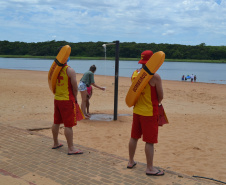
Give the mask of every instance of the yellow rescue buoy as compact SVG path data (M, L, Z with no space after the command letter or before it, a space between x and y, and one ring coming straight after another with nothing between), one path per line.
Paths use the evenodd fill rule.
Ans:
M56 58L50 68L48 75L48 82L50 90L55 94L56 85L56 81L58 77L58 75L63 66L66 62L67 61L69 56L70 56L71 51L71 47L69 45L65 45L65 46L61 48L61 49L56 57Z
M165 53L161 51L160 51L153 54L146 64L144 68L142 68L138 75L134 80L128 92L125 100L128 107L134 106L142 91L147 84L153 76L154 74L160 67L163 63L165 59Z

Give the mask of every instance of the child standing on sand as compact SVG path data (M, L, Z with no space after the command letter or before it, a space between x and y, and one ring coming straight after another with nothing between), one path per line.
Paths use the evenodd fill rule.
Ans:
M105 89L104 87L101 87L95 84L94 78L94 74L96 70L96 66L94 65L92 65L89 70L90 71L85 72L83 76L80 81L79 85L78 86L78 91L80 91L82 99L81 108L82 111L86 119L89 119L90 118L90 114L89 116L86 111L87 107L86 108L87 102L87 95L88 95L87 91L87 87L90 87L91 85L102 90L106 90Z

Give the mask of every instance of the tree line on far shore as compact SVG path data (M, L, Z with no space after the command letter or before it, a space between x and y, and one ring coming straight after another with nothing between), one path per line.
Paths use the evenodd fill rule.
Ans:
M187 59L210 60L222 60L226 59L226 46L208 46L204 43L199 44L194 46L190 45L170 44L163 44L147 43L125 42L121 42L120 45L120 52L119 56L122 58L140 58L141 53L145 50L151 50L154 52L161 51L165 52L167 59ZM20 55L43 56L57 56L57 51L60 46L69 45L71 46L71 56L80 57L104 57L105 55L103 46L101 46L107 42L81 42L75 43L63 41L56 41L54 40L50 41L33 43L19 42L0 41L0 55ZM115 45L107 45L106 53L107 57L115 57Z

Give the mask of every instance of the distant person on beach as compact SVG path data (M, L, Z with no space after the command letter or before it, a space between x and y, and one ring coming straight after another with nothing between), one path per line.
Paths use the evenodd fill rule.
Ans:
M197 78L195 74L194 76L194 81L195 83Z
M159 170L153 166L154 150L154 144L158 142L158 106L161 102L163 98L163 91L161 78L156 72L142 92L135 105L133 111L133 120L131 133L131 137L129 143L129 160L127 168L131 169L137 164L134 160L134 156L136 151L137 143L143 134L143 140L146 144L145 145L145 151L147 164L146 171L146 175L163 176L164 172ZM141 53L141 59L138 63L144 67L147 62L153 54L153 51L147 50ZM136 77L140 70L135 70L132 76L132 82Z
M193 82L194 76L192 73L191 78L191 82Z
M57 149L63 146L63 145L59 143L58 139L58 135L60 126L63 122L65 127L64 132L68 146L68 155L82 154L83 153L80 149L76 149L74 146L73 141L73 132L72 127L76 125L77 123L76 105L77 101L77 87L76 74L74 70L66 64L69 60L63 65L63 66L60 72L59 73L58 78L56 84L55 96L54 101L54 124L52 125L52 129L53 139L54 143L52 149ZM60 50L62 47L58 49Z
M90 114L89 116L86 111L87 107L86 108L87 100L87 95L88 95L87 91L87 87L89 87L91 85L102 90L106 90L105 89L104 87L101 87L95 84L94 78L94 74L96 70L96 66L94 65L92 65L89 70L90 71L85 72L82 78L81 78L80 82L78 86L78 91L80 91L82 100L81 104L81 108L84 115L86 119L89 119L90 118Z
M185 77L183 74L182 79L183 82L185 78Z

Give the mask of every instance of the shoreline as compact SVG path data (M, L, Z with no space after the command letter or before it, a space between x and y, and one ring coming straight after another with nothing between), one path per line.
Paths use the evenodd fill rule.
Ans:
M164 100L162 102L168 118L169 124L159 127L159 133L158 142L155 146L154 166L158 166L165 169L191 176L195 175L214 178L222 181L226 181L226 154L225 141L226 126L225 122L226 118L226 89L224 84L194 83L185 83L178 81L163 80ZM53 95L49 89L47 79L48 75L47 71L14 70L10 69L0 69L0 79L1 91L0 98L1 102L0 117L0 122L15 127L22 127L27 129L31 129L30 122L36 123L37 127L44 128L51 127L53 120ZM88 147L124 158L128 158L128 144L130 136L132 117L132 108L128 108L125 103L125 97L129 88L131 83L129 77L119 77L118 100L118 114L126 114L126 116L119 116L116 121L83 120L79 122L77 126L73 127L74 135L74 143L80 145ZM90 103L90 110L91 114L100 114L113 115L114 89L114 77L110 76L94 75L96 85L107 87L104 92L95 88ZM141 138L138 143L135 160L139 162L146 163L144 151L144 143ZM49 137L53 137L50 129L45 129L38 132ZM59 139L65 141L63 127L60 131ZM81 95L78 93L78 102L81 103ZM82 74L77 74L77 81L81 78Z
M226 82L225 83L225 84L219 83L215 83L199 82L198 81L196 82L185 81L179 80L169 80L161 79L164 81L180 82L187 83L191 83L206 84L211 84L222 85L226 85ZM41 72L49 72L47 71L34 70L18 69L10 69L0 68L0 70L13 70L17 71L17 70L22 71L26 71ZM95 76L100 76L115 77L113 76L103 75L95 74ZM124 78L131 78L129 77L118 76L121 78L121 77ZM76 74L82 75L82 73L77 73L76 71ZM225 82L226 80L220 80Z
M181 62L198 63L226 63L226 60L210 60L186 59L165 59L165 62ZM23 55L0 55L0 58L29 58L46 59L53 59L53 60L57 57L55 56L41 56ZM105 57L81 57L71 56L70 58L74 60L105 60ZM121 61L127 61L125 60L133 61L137 61L141 59L139 58L121 58ZM115 60L115 58L113 57L107 57L106 61L107 60Z

